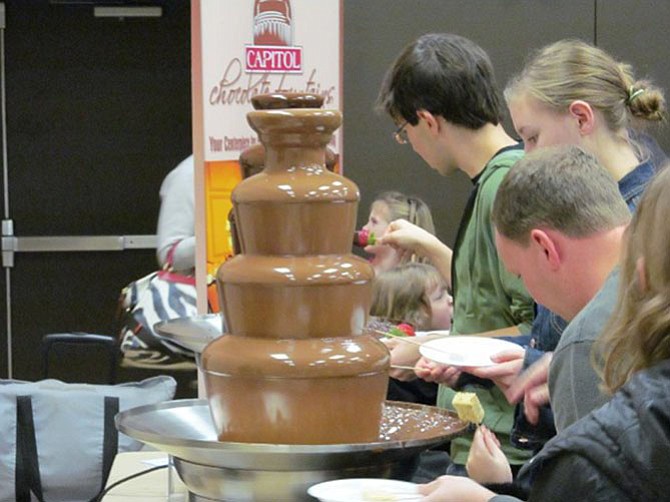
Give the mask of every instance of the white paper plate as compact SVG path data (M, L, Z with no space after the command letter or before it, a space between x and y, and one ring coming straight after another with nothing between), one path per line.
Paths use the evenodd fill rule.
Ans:
M505 340L475 336L448 336L448 337L432 340L423 344L420 348L421 355L437 363L454 366L482 367L497 364L490 360L492 355L505 350L523 350L520 345Z
M418 492L416 484L408 482L395 480L371 478L353 478L325 482L314 485L308 489L308 494L324 502L364 502L399 501L406 502L419 501L422 497Z

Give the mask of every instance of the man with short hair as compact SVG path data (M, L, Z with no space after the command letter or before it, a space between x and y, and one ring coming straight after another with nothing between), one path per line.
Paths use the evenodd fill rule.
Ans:
M450 286L454 300L452 334L517 335L528 332L533 319L533 302L518 278L506 271L498 257L494 241L490 213L498 186L513 164L524 155L522 147L506 133L501 124L502 104L496 85L492 65L485 51L472 41L454 34L427 34L408 45L398 57L388 72L379 94L378 105L397 123L396 140L402 144L409 143L431 168L446 176L460 169L473 181L473 187L459 227L453 251L436 237L403 220L392 222L379 243L411 250L429 259L440 271ZM486 381L476 380L462 374L458 368L450 368L449 378L442 380L437 405L450 408L455 389L476 391L486 411L485 424L498 433L510 463L520 466L529 456L529 452L513 448L509 442L509 434L512 427L513 410L500 390ZM392 364L413 365L420 359L416 347L392 342ZM451 457L456 466L464 466L471 441L471 436L452 440ZM414 372L393 370L390 375L402 379L415 378ZM416 366L416 375L430 380L430 368ZM458 470L450 466L452 473Z
M536 405L547 401L550 395L558 432L609 400L599 389L600 380L592 366L592 346L611 314L616 300L619 259L623 234L631 216L614 180L593 156L574 146L545 149L529 154L516 165L500 186L493 208L492 218L496 229L496 242L499 254L509 271L520 277L535 300L570 321L551 358L543 360L509 389L508 396L515 400L530 392L525 401L526 413L533 422L537 417ZM481 377L496 378L497 367L467 370ZM548 388L541 383L549 367ZM530 376L533 385L529 387L526 382Z

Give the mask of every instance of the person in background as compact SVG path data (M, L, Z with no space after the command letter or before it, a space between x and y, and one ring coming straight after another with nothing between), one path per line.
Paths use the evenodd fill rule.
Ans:
M452 332L459 334L518 335L529 332L533 317L533 301L519 279L505 270L496 252L490 215L494 197L500 183L512 166L523 154L521 146L505 132L500 121L503 111L491 63L485 51L473 42L455 34L442 33L423 35L404 49L387 72L378 97L378 107L389 115L397 125L394 137L398 143L411 145L415 152L433 169L446 176L460 170L472 180L473 188L463 215L453 251L432 234L405 220L392 221L378 243L414 253L429 260L441 273L454 298ZM453 378L440 387L438 406L450 408L456 390L476 391L486 410L486 424L499 434L506 454L512 464L519 465L530 457L530 453L513 448L509 443L514 408L491 382L461 376L460 372L454 371ZM472 435L452 440L449 472L465 473L465 465ZM401 344L392 349L392 365L414 366L419 359L418 347ZM391 375L400 379L417 378L413 370L392 370Z
M453 302L442 277L432 265L419 263L406 263L379 274L374 279L372 292L371 319L367 328L378 334L387 332L401 324L408 325L414 335L424 331L441 330L450 330ZM437 397L437 384L426 382L422 380L401 381L390 377L387 399L392 400L434 405ZM399 343L406 343L401 340L395 340Z
M160 189L160 196L161 202L157 227L157 257L159 265L163 267L168 263L168 255L172 254L172 267L174 271L187 275L193 275L195 264L195 253L194 158L190 155L169 172L162 182Z
M532 488L521 497L530 501L575 500L642 501L667 499L667 481L670 477L670 428L670 314L670 228L660 223L670 220L670 170L664 168L648 187L624 236L617 298L613 313L597 341L593 361L602 379L604 391L613 396L606 404L583 417L549 441L531 463L522 469L517 480ZM499 484L485 488L471 479L445 476L418 488L425 502L508 502L520 499L495 492L518 493L519 489ZM484 446L483 455L500 456L495 443L490 441ZM597 183L591 187L598 191Z
M447 290L443 277L439 273L432 265L419 263L406 263L389 270L375 277L373 282L371 315L386 320L395 324L402 323L409 323L416 331L449 330L451 324L453 301Z
M645 188L658 168L653 162L648 147L651 140L641 129L643 125L665 121L667 113L663 92L649 81L635 79L632 68L628 65L617 61L603 50L578 40L563 40L546 46L534 53L521 72L508 83L505 94L515 128L523 141L527 152L547 146L566 144L578 145L595 156L618 184L619 189L630 210L634 210ZM544 353L555 348L568 322L539 303L531 334L530 348L524 352L502 355L498 361L502 363L490 372L484 371L478 375L508 379L539 360ZM512 438L517 445L537 449L555 433L551 410L541 409L542 419L538 425L529 425L519 407ZM543 367L547 369L550 355L543 362ZM534 410L538 407L529 402L528 410Z
M404 219L424 229L434 235L435 229L431 212L426 203L418 197L406 195L396 191L387 191L378 195L372 203L367 223L362 227L363 231L378 238L384 234L390 222L399 219ZM408 254L390 246L373 244L365 246L364 250L372 256L371 263L377 273L388 270L399 264L409 261L412 257Z
M365 246L364 250L372 256L371 262L376 272L373 288L373 299L371 311L372 318L369 327L378 331L386 330L402 322L408 323L416 330L441 329L449 329L451 323L452 297L445 289L444 294L448 304L448 309L438 308L440 315L434 324L441 327L432 328L427 324L425 316L430 317L430 295L425 295L428 285L432 287L442 282L436 280L432 273L437 273L434 268L410 267L405 269L404 264L409 264L411 259L422 260L389 246L373 244ZM435 228L430 208L422 199L395 191L385 191L376 196L371 206L368 220L361 230L377 237L383 235L389 223L398 218L405 219L435 235ZM437 394L437 384L422 381L417 379L410 381L401 381L391 377L386 399L435 405ZM387 343L390 348L404 342L390 338ZM394 273L387 273L395 270L396 266L402 268ZM433 296L443 293L431 290ZM443 302L443 297L434 299L439 303ZM405 284L403 280L408 280L410 284Z

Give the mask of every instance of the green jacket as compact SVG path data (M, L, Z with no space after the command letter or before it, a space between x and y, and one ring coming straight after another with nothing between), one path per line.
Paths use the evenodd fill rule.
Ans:
M452 264L452 285L454 297L454 309L452 334L466 335L513 326L518 326L522 333L529 334L534 315L533 301L519 278L509 273L499 259L495 245L494 230L490 216L496 193L500 184L512 165L523 156L523 150L516 148L508 148L499 152L490 160L476 180L474 199L469 201L462 219L454 249L454 256ZM495 386L488 388L472 384L458 390L476 392L485 410L484 424L495 432L510 463L521 464L531 456L531 452L514 448L510 444L510 434L513 424L514 406L508 403L503 393ZM466 462L472 439L472 434L453 439L451 449L452 461L463 466ZM455 391L445 386L440 386L438 397L438 406L453 409L451 403Z
M509 273L500 259L495 246L494 229L491 220L491 213L495 197L500 184L512 165L523 156L523 149L504 149L491 159L479 176L475 185L476 194L473 205L469 203L462 218L455 246L452 267L452 292L454 296L454 308L452 334L473 334L517 325L525 335L529 332L534 318L533 301L518 277Z

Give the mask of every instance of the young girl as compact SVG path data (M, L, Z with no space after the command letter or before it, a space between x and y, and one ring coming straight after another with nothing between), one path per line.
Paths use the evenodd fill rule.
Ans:
M544 446L536 458L521 471L519 481L532 482L528 500L667 500L667 480L670 476L670 427L670 305L670 228L658 223L670 220L670 169L664 168L649 186L627 231L621 263L621 276L617 304L612 317L599 338L596 352L602 356L594 362L602 374L605 389L613 394L611 401L570 426ZM509 501L517 499L498 495L470 479L443 477L420 488L426 502L471 501ZM499 448L483 430L475 439L494 459L500 456Z
M445 330L450 329L453 303L442 277L434 267L428 264L408 263L396 267L378 275L373 282L373 299L370 313L372 317L368 328L377 331L387 331L401 323L409 324L416 331ZM418 379L402 381L390 377L387 399L425 404L435 405L438 385ZM396 344L405 342L392 338L387 341L387 345L391 348Z
M370 315L394 323L408 323L417 331L445 330L451 327L452 299L447 291L444 280L437 270L431 265L418 263L406 263L382 273L376 277L373 283L373 299Z
M386 191L377 196L372 204L368 221L362 229L370 235L374 234L377 239L383 236L390 222L399 219L404 219L424 229L434 236L435 230L430 210L426 203L417 197L405 195L396 191ZM365 251L372 255L371 263L377 273L388 270L401 263L411 260L411 254L402 252L389 246L379 245L369 245L365 247Z

